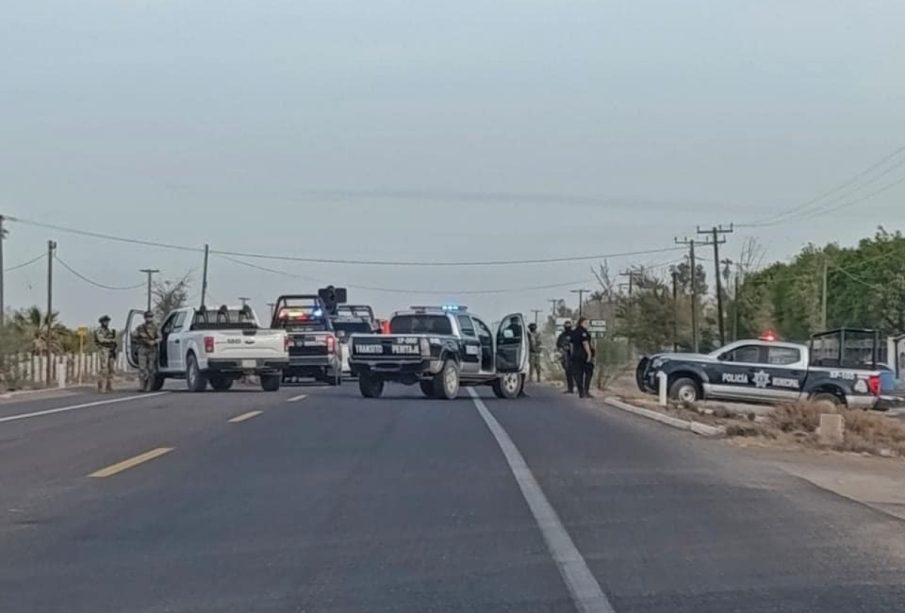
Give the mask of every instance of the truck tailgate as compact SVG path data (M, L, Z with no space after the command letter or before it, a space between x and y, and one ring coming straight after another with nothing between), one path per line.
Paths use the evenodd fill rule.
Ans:
M223 330L205 333L205 336L213 336L215 344L215 350L211 357L228 359L275 358L286 358L285 334L282 330L262 329L256 330Z
M420 360L422 356L422 350L421 341L427 336L409 335L360 335L356 334L351 337L350 343L351 349L350 361L356 361L382 359L415 359Z

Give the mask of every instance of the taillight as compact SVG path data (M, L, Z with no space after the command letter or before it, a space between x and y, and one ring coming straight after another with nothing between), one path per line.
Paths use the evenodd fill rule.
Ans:
M871 394L875 396L879 396L881 392L881 377L878 375L870 375L868 379L868 388Z
M336 347L336 341L335 337L331 335L327 337L326 341L327 345L327 352L333 354L331 353L335 353Z
M204 347L206 353L213 353L215 349L214 337L206 336L204 339Z
M292 340L288 335L284 337L284 351L288 352L290 348L292 343Z
M421 337L419 343L421 356L424 358L429 358L431 354L431 349L429 339Z

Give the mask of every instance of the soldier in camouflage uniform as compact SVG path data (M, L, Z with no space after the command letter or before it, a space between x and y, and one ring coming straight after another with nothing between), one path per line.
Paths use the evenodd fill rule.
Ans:
M99 377L97 384L98 392L106 392L108 393L112 391L112 379L115 367L117 348L116 334L114 330L109 327L110 317L104 314L99 320L100 327L95 330L94 337L95 345L102 350Z
M529 342L529 372L528 381L536 377L537 382L541 382L541 358L543 349L541 337L536 324L532 323L529 326L528 340Z
M139 385L139 391L148 391L152 385L157 371L157 356L158 346L161 339L158 327L154 321L152 311L147 311L144 315L145 322L137 327L133 335L133 342L137 345L138 351Z

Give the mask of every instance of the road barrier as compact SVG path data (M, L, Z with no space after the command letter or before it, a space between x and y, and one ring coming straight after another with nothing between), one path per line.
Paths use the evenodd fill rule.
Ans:
M0 375L0 382L5 388L50 387L64 387L68 384L73 384L93 380L99 373L103 360L103 352L90 352L86 353L68 353L51 356L51 369L49 383L47 379L47 356L42 354L14 354L4 356L3 371ZM119 353L116 362L116 371L121 373L128 370L124 354Z

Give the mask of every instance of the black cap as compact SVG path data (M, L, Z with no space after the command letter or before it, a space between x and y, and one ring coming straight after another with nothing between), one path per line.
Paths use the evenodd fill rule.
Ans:
M109 322L111 320L110 316L105 314L99 318L98 322L102 324L105 322Z
M153 318L154 315L152 311L147 311L144 313L144 317L147 318Z

